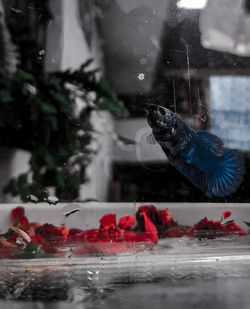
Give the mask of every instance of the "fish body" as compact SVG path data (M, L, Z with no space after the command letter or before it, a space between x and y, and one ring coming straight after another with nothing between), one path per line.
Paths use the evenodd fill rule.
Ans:
M172 164L197 187L209 197L216 196L221 197L226 196L237 190L241 183L245 172L245 168L244 161L241 155L238 151L225 148L222 141L216 136L206 131L195 131L186 124L183 120L167 108L151 104L148 109L147 119L155 139L167 156L171 164Z

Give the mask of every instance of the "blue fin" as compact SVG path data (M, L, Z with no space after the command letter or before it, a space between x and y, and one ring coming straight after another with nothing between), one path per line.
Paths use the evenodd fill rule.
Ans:
M226 196L236 191L243 179L243 176L245 172L244 160L238 151L234 150L228 150L223 148L223 153L218 164L216 164L216 168L214 172L207 174L201 170L197 168L194 164L188 164L185 160L181 155L171 156L171 154L166 152L167 155L170 161L176 168L180 172L185 176L208 197L217 196L221 197Z
M234 150L229 150L225 149L225 152L222 158L222 161L220 165L209 180L208 184L208 188L212 191L213 195L221 197L228 195L236 191L239 186L243 180L243 176L245 172L245 168L244 159L238 151Z
M211 133L204 131L199 131L195 133L202 139L204 143L206 148L207 148L211 151L218 156L220 156L224 153L223 142L215 135Z
M174 155L170 154L170 152L165 150L164 148L165 153L166 153L169 160L175 167L178 171L184 175L191 183L197 187L202 191L208 196L212 196L212 194L209 194L208 189L208 179L206 174L202 171L192 164L188 164L184 158L180 155L178 154Z

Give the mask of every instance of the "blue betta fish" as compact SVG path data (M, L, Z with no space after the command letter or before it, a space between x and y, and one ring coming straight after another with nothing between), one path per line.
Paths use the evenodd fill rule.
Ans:
M150 104L147 109L147 119L152 131L153 135L149 138L149 142L154 143L155 141L159 144L171 163L181 173L186 177L208 197L216 196L223 197L235 192L242 182L245 171L244 160L238 151L225 148L221 140L216 136L205 131L200 131L196 132L187 125L183 120L170 110L161 106Z

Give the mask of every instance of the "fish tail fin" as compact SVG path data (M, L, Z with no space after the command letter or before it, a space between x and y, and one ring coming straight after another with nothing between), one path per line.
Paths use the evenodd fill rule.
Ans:
M225 149L224 153L221 157L220 163L217 167L213 174L209 178L207 184L208 188L208 192L205 193L209 196L211 195L222 197L230 194L236 191L238 187L239 187L243 180L243 176L245 172L245 167L244 160L242 156L238 151L234 150Z

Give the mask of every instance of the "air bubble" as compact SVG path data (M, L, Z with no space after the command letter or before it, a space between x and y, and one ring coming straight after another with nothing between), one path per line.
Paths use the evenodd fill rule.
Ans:
M147 64L146 63L146 59L145 58L141 58L140 60L140 64L143 65Z

